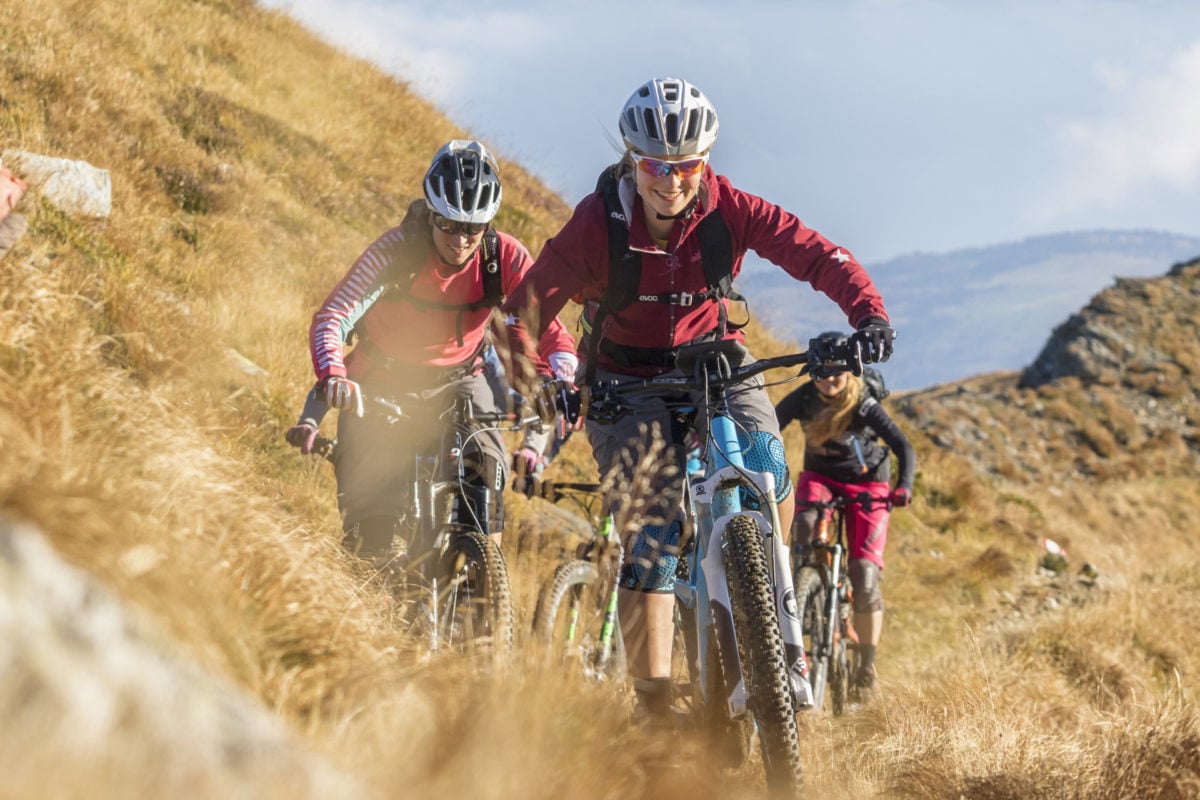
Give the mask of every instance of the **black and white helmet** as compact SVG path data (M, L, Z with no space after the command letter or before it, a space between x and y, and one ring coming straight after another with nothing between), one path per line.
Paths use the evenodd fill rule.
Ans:
M488 223L494 218L500 207L502 194L497 163L488 150L478 141L452 140L435 154L424 180L424 193L427 206L435 213L454 221L473 223Z
M620 115L619 128L627 147L640 153L652 156L667 156L701 154L709 150L716 140L718 128L717 113L711 102L698 88L684 80L673 78L653 79L642 86L630 97Z

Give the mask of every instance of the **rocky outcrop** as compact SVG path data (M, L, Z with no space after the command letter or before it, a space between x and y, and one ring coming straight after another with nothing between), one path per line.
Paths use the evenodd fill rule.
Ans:
M1200 263L1199 259L1175 265L1166 276L1119 280L1056 329L1033 364L1021 373L994 373L905 395L894 400L897 411L936 445L964 457L977 472L1008 480L1040 482L1065 478L1116 479L1131 475L1186 473L1200 467L1200 337L1196 337L1196 320L1200 318Z
M1131 380L1131 375L1159 373L1155 384L1190 376L1193 384L1200 378L1200 343L1195 335L1195 321L1200 318L1200 263L1199 259L1175 265L1164 278L1119 279L1114 286L1100 293L1081 311L1056 328L1039 356L1022 374L1021 386L1033 388L1070 376L1080 378L1084 383L1125 384L1138 389L1150 388L1145 380Z

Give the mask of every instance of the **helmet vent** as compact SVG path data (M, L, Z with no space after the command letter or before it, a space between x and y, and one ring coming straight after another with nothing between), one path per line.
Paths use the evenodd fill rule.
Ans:
M465 181L473 181L478 179L478 163L475 159L469 158L462 158L462 175Z
M679 118L678 114L671 113L664 116L665 131L663 138L665 142L678 145L680 139L679 135L680 133Z
M686 116L684 139L692 142L697 139L699 134L699 130L701 115L697 112L693 110L685 112Z
M475 209L480 209L487 208L490 204L492 200L492 189L488 186L481 187L479 192L478 201L475 205Z
M655 114L650 108L643 109L644 132L649 139L657 141L663 141L663 137L659 131Z

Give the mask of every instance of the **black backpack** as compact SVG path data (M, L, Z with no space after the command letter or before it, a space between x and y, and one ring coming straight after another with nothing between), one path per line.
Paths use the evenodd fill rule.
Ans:
M871 367L864 367L862 378L868 395L878 402L881 402L891 393L886 387L884 379L881 373L877 370Z
M585 311L583 323L587 357L585 383L590 385L594 380L595 365L603 323L608 315L624 310L634 302L652 302L689 306L708 300L718 303L719 315L718 336L723 337L729 326L723 298L731 298L745 302L744 298L732 289L733 250L731 236L719 210L704 217L697 226L695 233L698 238L707 289L694 293L681 292L662 295L640 294L641 254L632 252L628 247L629 227L618 192L617 164L606 168L598 178L595 191L604 199L608 237L609 265L608 284L589 320Z

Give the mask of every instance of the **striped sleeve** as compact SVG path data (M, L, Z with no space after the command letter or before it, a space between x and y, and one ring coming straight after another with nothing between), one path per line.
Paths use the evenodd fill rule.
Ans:
M397 248L405 240L398 226L386 232L363 252L314 314L310 329L309 342L314 369L318 380L331 376L345 377L344 343L355 325L385 290L390 266Z

